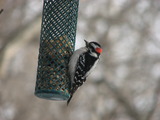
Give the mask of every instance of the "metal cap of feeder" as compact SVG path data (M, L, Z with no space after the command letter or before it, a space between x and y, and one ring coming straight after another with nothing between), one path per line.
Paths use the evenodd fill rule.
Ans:
M68 64L70 57L72 54L74 50L75 44L76 28L77 24L78 8L79 0L44 0L43 8L42 21L41 30L40 43L37 73L37 78L35 91L35 95L38 97L46 99L55 100L66 100L69 98L70 94L69 95L70 82L68 74Z

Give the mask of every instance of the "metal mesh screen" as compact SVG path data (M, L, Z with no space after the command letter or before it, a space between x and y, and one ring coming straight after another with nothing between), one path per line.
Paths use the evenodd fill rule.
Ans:
M37 78L35 91L35 95L41 98L49 99L54 100L67 100L69 97L69 89L70 85L68 75L68 65L69 59L72 54L74 50L75 43L76 29L77 24L78 8L79 0L44 0L43 9L42 21L41 32L40 43L39 56L37 72Z

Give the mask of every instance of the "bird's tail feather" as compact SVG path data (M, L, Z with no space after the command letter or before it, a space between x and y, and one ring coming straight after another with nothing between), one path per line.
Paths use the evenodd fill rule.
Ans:
M68 106L72 97L72 94L69 99L67 101L67 106Z
M72 87L70 94L70 97L67 101L67 107L69 105L70 101L71 100L73 95L78 88L78 85L77 87L74 83L73 85L73 89Z

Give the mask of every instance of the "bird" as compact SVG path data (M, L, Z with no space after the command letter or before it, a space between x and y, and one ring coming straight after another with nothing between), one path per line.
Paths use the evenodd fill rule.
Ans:
M69 64L68 64L70 80L71 81L70 96L68 100L67 101L67 105L69 104L71 99L72 99L73 95L80 86L82 86L89 74L90 74L97 64L100 58L101 52L102 54L102 49L100 44L96 42L89 42L85 40L84 39L85 43L85 47L82 47L78 49L75 51L74 52L70 58Z

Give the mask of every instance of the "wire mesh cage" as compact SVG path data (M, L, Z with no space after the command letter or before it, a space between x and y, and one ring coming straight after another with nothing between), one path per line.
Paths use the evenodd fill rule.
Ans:
M35 90L35 95L41 98L49 99L54 100L66 100L68 99L70 95L69 94L70 82L68 74L68 65L69 59L72 54L74 50L75 44L76 29L77 23L78 10L79 0L44 0L43 8L42 21L41 30L40 43L37 73L37 78Z

